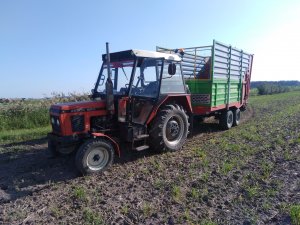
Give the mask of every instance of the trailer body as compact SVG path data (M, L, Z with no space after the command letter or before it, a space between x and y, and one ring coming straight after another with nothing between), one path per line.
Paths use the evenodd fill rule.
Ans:
M185 81L189 88L191 94L191 98L193 113L195 115L207 115L212 114L220 110L232 108L238 108L245 109L248 102L251 74L252 69L253 55L245 52L244 51L214 40L212 46L206 46L176 49L170 49L161 47L157 47L157 51L161 52L176 53L180 55L182 59L182 71Z

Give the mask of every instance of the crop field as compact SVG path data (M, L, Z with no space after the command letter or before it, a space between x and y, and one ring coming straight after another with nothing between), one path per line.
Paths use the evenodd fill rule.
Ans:
M87 100L88 98L87 94L82 94L70 93L68 98L62 94L54 93L52 97L47 99L37 100L12 100L6 103L0 103L0 143L12 143L40 138L46 135L50 131L49 116L49 109L50 105L59 102L74 101Z
M26 120L12 123L20 126L11 129L10 120L5 121L1 118L0 137L0 224L171 224L201 224L205 225L228 224L300 224L300 90L286 93L263 96L252 96L247 111L242 114L242 124L227 131L221 131L216 121L209 119L200 124L195 125L193 135L187 142L181 151L162 154L154 154L149 151L139 152L131 152L123 151L120 159L116 159L114 165L102 174L83 177L79 176L75 168L73 157L50 158L47 151L46 139L42 137L50 128L44 117L47 113L33 111L35 124L26 124ZM45 109L48 107L36 107L40 110ZM5 117L2 110L0 116Z

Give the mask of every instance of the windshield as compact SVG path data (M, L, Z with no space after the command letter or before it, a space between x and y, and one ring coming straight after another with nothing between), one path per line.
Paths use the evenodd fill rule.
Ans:
M130 92L131 95L137 96L150 97L154 98L157 97L159 90L159 85L161 70L162 70L163 60L161 59L156 59L146 58L140 60L136 69L133 81Z
M113 84L113 93L117 95L125 95L129 87L129 84L133 66L135 61L131 60L129 61L113 62L112 61L110 66L111 68L111 73L112 77L111 77ZM104 63L102 66L98 80L96 84L95 90L97 93L101 93L105 94L105 84L108 76L107 65Z

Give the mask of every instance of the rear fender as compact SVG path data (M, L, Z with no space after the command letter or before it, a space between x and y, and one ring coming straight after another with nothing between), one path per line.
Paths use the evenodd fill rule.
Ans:
M118 155L120 158L120 149L118 143L110 137L102 133L92 133L92 135L94 138L99 137L101 137L106 139L110 141L113 145L115 151Z
M147 125L148 124L153 120L157 113L159 109L162 105L167 105L165 104L174 103L183 106L183 107L187 112L188 114L192 114L191 98L190 94L186 94L184 95L169 95L164 98L160 101L158 102L157 106L155 106L149 117L147 121Z

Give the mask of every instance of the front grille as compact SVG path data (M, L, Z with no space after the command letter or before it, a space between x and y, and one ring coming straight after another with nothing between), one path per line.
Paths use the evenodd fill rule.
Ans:
M57 116L52 116L50 117L52 128L53 131L59 133L61 132L61 128L59 120L59 117Z
M84 116L82 115L74 115L76 116L71 116L71 120L72 130L74 132L80 132L84 130Z

